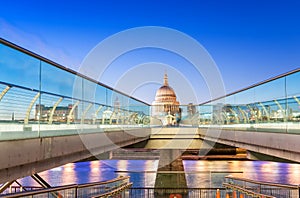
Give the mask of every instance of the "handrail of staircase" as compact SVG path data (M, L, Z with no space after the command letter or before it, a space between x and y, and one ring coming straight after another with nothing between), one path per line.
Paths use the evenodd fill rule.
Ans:
M267 182L260 181L248 179L246 178L244 178L229 176L224 177L229 180L233 180L242 181L255 184L271 186L283 188L297 189L300 187L297 185L287 184L283 184Z
M95 182L83 184L73 184L64 186L54 187L49 188L23 192L11 194L0 195L0 197L11 198L16 198L28 196L41 194L46 193L54 193L58 191L61 191L71 189L75 189L76 191L81 188L85 188L93 186L103 185L120 181L124 180L128 180L129 181L130 176L126 176L122 177L119 177L111 180L99 182ZM131 184L132 186L132 183L127 183L128 185ZM124 186L124 184L119 185L122 186Z
M265 198L276 198L276 197L268 195L255 192L247 189L241 186L233 184L225 183L223 183L223 186L230 189L236 190L240 192L245 193L248 195L251 195L252 197Z

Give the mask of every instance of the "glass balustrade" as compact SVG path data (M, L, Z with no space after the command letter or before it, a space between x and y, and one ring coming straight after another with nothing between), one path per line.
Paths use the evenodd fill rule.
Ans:
M38 137L51 134L56 135L77 134L78 131L85 132L95 131L102 132L108 128L132 128L149 126L150 122L149 105L145 103L120 92L64 67L42 57L17 46L4 40L0 39L0 66L1 70L0 75L0 140L18 139L27 138Z
M165 125L171 126L216 127L225 129L236 130L290 133L300 133L300 88L298 84L300 79L300 69L288 73L234 93L199 105L195 104L181 105L179 114L171 115L167 112L163 112L162 115L151 117L151 107L147 104L93 80L17 46L4 40L0 40L0 135L0 140L15 138L37 137L48 132L61 131L62 135L68 133L77 133L79 129L87 132L91 129L105 128L158 126Z
M271 132L290 133L300 133L300 86L298 85L300 78L300 69L296 70L267 81L229 95L216 100L209 101L198 106L199 116L199 127L222 127L223 129Z

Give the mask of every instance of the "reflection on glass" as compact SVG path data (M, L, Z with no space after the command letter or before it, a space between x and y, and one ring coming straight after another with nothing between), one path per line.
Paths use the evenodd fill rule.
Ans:
M1 56L0 67L1 68L0 77L1 81L4 82L22 86L38 90L39 88L40 62L41 61L24 53L7 46L0 43L0 58Z
M40 131L52 131L71 132L72 129L75 134L77 128L73 124L81 124L80 129L89 129L102 128L101 123L105 127L111 127L107 125L130 125L136 127L142 127L149 124L149 106L135 99L113 90L90 79L81 77L75 72L43 59L40 59L23 52L19 51L17 47L10 46L0 43L0 55L1 59L0 64L1 69L0 78L0 123L1 121L0 131L33 131L38 133L31 133L37 136L41 135ZM111 117L107 118L101 117L104 111L109 108L113 111ZM16 138L5 133L1 133L0 139Z
M57 94L64 96L72 97L73 95L73 88L75 79L75 75L69 72L56 67L48 63L42 62L41 65L41 90L44 91Z
M200 127L219 124L224 128L236 128L239 130L264 131L279 132L283 133L287 132L294 133L299 133L300 124L300 90L296 83L300 81L300 72L296 72L289 75L281 77L240 92L204 104L199 107L200 117L199 121ZM208 108L210 105L211 109Z

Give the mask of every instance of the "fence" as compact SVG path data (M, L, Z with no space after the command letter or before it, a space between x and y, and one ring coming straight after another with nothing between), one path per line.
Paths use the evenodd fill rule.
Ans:
M148 198L173 197L177 197L177 198L181 197L196 198L206 198L217 197L217 191L220 195L220 197L225 197L226 193L226 189L224 188L152 188L142 187L140 188L133 188L129 189L129 197L132 198L140 198L138 197Z
M230 176L226 176L226 182L222 186L226 187L228 192L232 194L236 194L237 197L243 196L244 197L255 197L274 198L272 197L281 198L299 198L299 193L300 193L298 185L287 185L274 183L264 182L257 181L243 178L239 178Z
M51 198L58 198L62 197L67 198L77 198L104 197L108 197L108 196L112 197L116 196L121 197L125 197L125 193L126 189L130 188L132 185L129 180L130 177L120 177L115 179L103 182L98 182L76 185L70 185L50 188L38 190L22 192L11 194L0 195L0 197L11 198L42 198L46 197Z

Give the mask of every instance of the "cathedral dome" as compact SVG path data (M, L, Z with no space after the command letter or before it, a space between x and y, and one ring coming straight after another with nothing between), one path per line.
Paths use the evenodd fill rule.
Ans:
M163 86L162 86L157 90L155 98L155 101L160 102L167 101L171 102L175 102L176 100L176 95L174 89L170 87L168 83L168 78L166 73L164 77L164 82Z
M157 90L155 98L156 101L167 101L171 100L172 101L176 101L176 95L174 91L170 86L164 86L166 85L162 86Z
M177 100L177 98L175 92L172 87L169 86L168 81L168 77L166 73L164 76L164 82L162 86L157 90L156 94L155 99L152 104L152 115L158 115L168 113L173 115L179 112L179 103Z
M155 99L152 103L151 110L151 116L153 116L153 120L159 121L164 125L172 125L179 124L179 122L181 118L181 110L179 106L180 105L177 99L175 92L172 87L169 86L167 74L165 72L164 78L164 82L162 86L157 90L156 94Z

